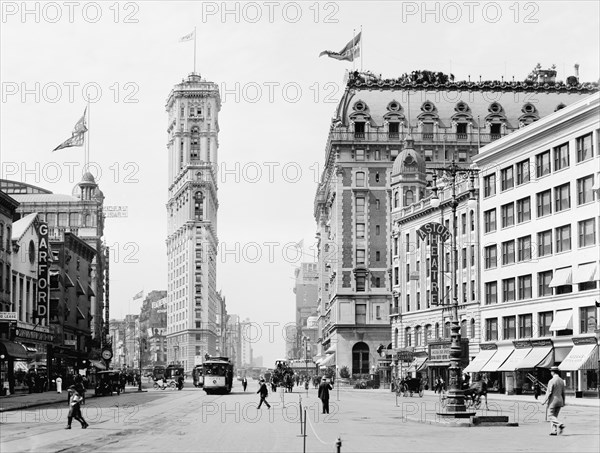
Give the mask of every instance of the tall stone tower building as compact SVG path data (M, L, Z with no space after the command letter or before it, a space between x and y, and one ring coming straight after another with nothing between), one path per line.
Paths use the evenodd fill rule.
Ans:
M167 353L167 362L178 362L190 371L207 354L216 355L218 340L218 296L216 288L217 214L218 207L217 190L218 136L218 115L221 105L217 84L204 80L199 74L193 73L172 89L165 106L168 113L168 185L169 197L167 206L168 216L167 256L168 260Z

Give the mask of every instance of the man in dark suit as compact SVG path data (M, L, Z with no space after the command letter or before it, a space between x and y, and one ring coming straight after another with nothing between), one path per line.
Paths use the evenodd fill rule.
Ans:
M323 414L329 414L329 391L333 389L330 384L327 382L327 378L324 376L318 390L318 397L322 400L323 408Z
M257 409L260 409L263 402L265 403L269 410L271 406L270 406L268 402L267 403L266 398L268 395L268 390L264 379L260 379L260 387L258 391L256 392L260 394L260 401L258 406Z
M547 383L547 390L545 399L542 403L542 405L548 404L548 418L551 424L551 435L555 436L563 432L565 425L558 420L558 416L561 409L565 404L565 382L560 376L560 372L558 367L554 366L550 369L552 376L551 380Z

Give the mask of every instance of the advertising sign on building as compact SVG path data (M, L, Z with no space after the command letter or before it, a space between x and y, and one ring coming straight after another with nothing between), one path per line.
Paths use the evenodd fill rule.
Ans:
M48 224L45 222L40 222L38 228L39 241L38 246L38 259L37 288L36 304L34 312L34 317L38 319L47 319L48 315L49 305L49 258L48 235Z
M438 279L439 265L438 238L443 242L450 238L450 231L443 225L436 222L430 222L418 228L417 233L420 239L424 241L430 236L430 276L431 286L430 290L431 298L430 304L433 306L439 305L439 286Z
M17 313L15 312L0 312L0 321L17 321Z

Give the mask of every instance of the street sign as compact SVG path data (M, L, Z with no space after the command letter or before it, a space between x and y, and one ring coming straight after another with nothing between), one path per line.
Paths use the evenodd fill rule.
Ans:
M0 312L0 321L17 321L17 313L15 312Z
M407 362L412 362L414 358L414 352L410 350L401 350L403 351L398 351L396 357L398 361Z

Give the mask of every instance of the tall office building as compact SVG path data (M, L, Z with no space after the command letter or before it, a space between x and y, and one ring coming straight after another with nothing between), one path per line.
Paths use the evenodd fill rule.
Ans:
M168 265L167 350L168 362L180 362L187 371L206 354L217 354L219 301L216 286L217 214L218 208L216 170L218 159L218 115L221 103L217 84L204 80L198 73L193 73L173 88L167 99L168 125L168 223L167 249Z

